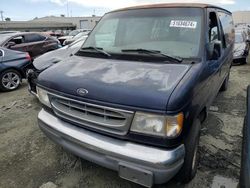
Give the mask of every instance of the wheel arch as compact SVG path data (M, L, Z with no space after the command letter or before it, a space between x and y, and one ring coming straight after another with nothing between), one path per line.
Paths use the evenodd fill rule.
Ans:
M200 121L202 123L205 121L208 115L208 110L207 106L206 106L202 108L198 114L197 117Z
M25 72L24 72L20 69L16 67L7 67L1 71L1 73L9 70L14 70L18 72L21 76L21 80L22 79L26 77Z

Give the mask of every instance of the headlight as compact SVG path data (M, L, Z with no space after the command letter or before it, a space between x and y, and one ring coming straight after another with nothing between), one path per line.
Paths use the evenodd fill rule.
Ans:
M48 95L48 92L45 90L38 87L37 88L37 94L39 99L41 103L49 107L51 107Z
M163 137L174 138L180 135L181 132L183 127L183 120L184 118L183 113L179 113L178 115L174 116L159 115L146 113L136 112L131 128L131 131L139 133L142 133L150 135L161 136Z

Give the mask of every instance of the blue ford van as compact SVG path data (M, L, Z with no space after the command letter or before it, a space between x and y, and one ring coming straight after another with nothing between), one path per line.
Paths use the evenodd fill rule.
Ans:
M207 116L207 112L209 107L219 91L225 91L228 86L231 65L233 60L234 38L234 30L232 16L230 12L224 9L210 5L202 4L158 4L142 6L131 7L110 12L104 15L78 52L46 70L39 75L37 83L37 92L43 107L38 116L38 124L42 131L52 140L76 155L105 167L118 171L120 177L148 187L166 182L175 176L180 182L187 183L195 176L199 159L198 149L201 125Z

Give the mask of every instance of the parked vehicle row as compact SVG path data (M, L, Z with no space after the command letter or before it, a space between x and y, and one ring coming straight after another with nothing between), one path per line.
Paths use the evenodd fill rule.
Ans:
M249 37L250 37L250 25L244 24L239 24L235 26L236 32L242 32Z
M17 89L22 81L22 79L26 78L26 71L31 68L32 68L31 58L28 52L21 52L7 49L5 48L0 47L0 91L11 91Z
M90 32L81 32L79 33L73 37L69 39L67 39L63 42L63 46L68 45L80 39L81 38L85 38L85 40L88 36L88 33Z
M1 32L0 38L1 54L1 59L2 63L0 69L0 75L2 72L2 76L0 79L6 80L1 82L0 90L5 91L9 91L17 89L20 84L22 79L26 77L26 71L37 73L42 70L40 66L37 70L30 61L33 61L35 58L35 64L40 64L41 60L44 64L43 66L47 68L46 65L53 64L64 58L68 56L72 53L77 51L80 47L87 37L88 30L78 30L83 32L81 32L65 44L73 44L69 46L65 46L61 51L59 48L62 48L60 42L55 38L45 33L29 32L7 31ZM15 78L16 83L15 86L9 82L5 79L7 73ZM26 65L22 58L24 56L20 54L23 54L28 59L27 63L30 65L26 67ZM59 49L59 51L54 53L50 51ZM43 54L45 53L44 57L38 57ZM14 70L19 73L14 74L13 71ZM45 60L50 57L49 61ZM26 53L20 53L25 51ZM29 71L33 69L35 71ZM18 79L15 75L17 74ZM9 88L9 83L11 85Z
M32 59L36 57L49 51L51 51L60 48L61 46L58 40L53 37L41 33L25 32L15 32L13 33L1 34L0 39L0 46L3 47L14 50L19 51L28 52Z
M250 45L250 29L248 26L242 25L238 25L235 30L236 30L235 48L234 51L234 64L246 64L247 62L248 57L249 53Z
M232 61L236 64L240 63L241 64L246 64L247 62L248 57L250 48L250 40L246 38L246 36L242 33L236 33L235 35L235 39L234 56L234 61Z
M64 36L64 35L63 31L57 30L55 31L48 31L44 32L45 34L58 38Z
M3 34L16 33L20 31L0 31L0 34Z
M28 84L28 89L32 94L37 95L36 86L36 81L39 74L43 71L55 64L60 62L61 61L66 59L77 52L80 48L86 39L86 37L85 36L80 38L74 42L57 50L49 52L37 58L33 61L33 68L28 70L27 76Z
M67 40L69 41L78 35L79 33L83 33L84 35L88 35L88 33L92 30L84 29L76 29L78 30L74 30L69 33L69 34L58 38L58 39L62 45L66 45L70 43L70 42L63 43Z
M52 140L78 156L119 172L120 177L148 187L167 182L175 176L180 182L187 183L196 175L199 158L198 150L201 126L207 115L207 110L219 91L227 90L233 58L235 35L231 12L215 6L200 4L161 4L157 5L140 6L117 10L106 14L97 25L77 52L59 60L60 62L41 72L35 82L37 95L43 107L38 116L38 124L42 131Z

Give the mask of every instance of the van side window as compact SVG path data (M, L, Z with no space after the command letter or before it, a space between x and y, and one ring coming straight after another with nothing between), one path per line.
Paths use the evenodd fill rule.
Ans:
M222 27L225 37L225 42L226 47L228 47L232 44L234 43L234 25L233 21L232 16L223 12L219 12L218 14L220 22L221 22Z
M220 41L219 29L218 24L217 17L215 12L211 12L209 15L209 42L218 41Z

